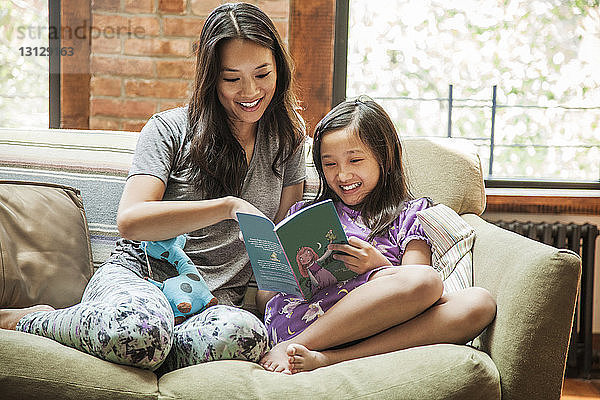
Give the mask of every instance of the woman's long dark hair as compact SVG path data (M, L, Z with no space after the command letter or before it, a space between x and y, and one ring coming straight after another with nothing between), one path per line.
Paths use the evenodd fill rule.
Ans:
M228 39L245 39L270 49L273 53L276 63L277 82L275 92L271 101L258 123L258 132L264 131L268 134L278 136L279 147L271 167L276 176L281 176L280 166L298 149L304 139L304 125L296 111L298 104L293 88L293 63L272 21L258 7L245 3L236 3L219 6L210 13L203 27L197 47L197 55L195 83L188 110L189 125L186 139L191 141L190 152L186 161L190 171L190 180L196 191L207 198L213 198L229 195L239 196L248 167L243 149L233 134L228 119L228 115L218 99L217 84L221 71L220 48Z
M401 143L393 123L388 115L381 106L366 96L361 96L355 100L349 100L341 103L330 111L316 126L314 135L313 152L313 160L319 176L319 188L315 202L331 199L336 202L341 200L337 195L327 184L323 170L321 159L321 143L323 136L330 132L344 129L348 129L357 134L359 138L370 150L376 158L380 169L380 175L378 184L362 201L358 206L362 219L371 232L368 237L368 241L377 236L383 236L388 232L390 224L399 216L403 209L405 201L412 198L407 185L401 159L402 155Z

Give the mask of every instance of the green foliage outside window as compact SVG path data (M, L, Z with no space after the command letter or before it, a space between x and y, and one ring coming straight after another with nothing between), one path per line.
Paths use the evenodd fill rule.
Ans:
M402 136L448 136L448 86L453 84L452 136L467 138L477 146L486 172L490 153L492 87L497 84L497 105L495 120L493 178L536 178L558 180L600 180L600 8L597 0L458 0L451 2L439 0L392 0L388 1L350 0L347 98L366 93L381 102L392 117Z
M49 110L48 55L34 55L26 56L25 48L29 47L33 49L44 48L48 47L48 20L47 1L33 0L0 0L0 127L26 128L30 127L47 128L49 123L48 114Z

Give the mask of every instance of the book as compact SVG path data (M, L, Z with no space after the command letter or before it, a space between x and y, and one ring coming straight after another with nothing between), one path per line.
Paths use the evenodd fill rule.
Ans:
M332 201L326 200L306 207L286 218L276 225L266 217L244 213L236 213L246 248L259 289L282 292L310 300L316 291L349 279L358 275L346 267L344 263L332 257L333 252L327 248L330 243L349 243Z

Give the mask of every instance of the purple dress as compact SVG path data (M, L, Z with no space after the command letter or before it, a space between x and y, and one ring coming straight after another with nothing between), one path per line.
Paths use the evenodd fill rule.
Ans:
M279 293L267 303L265 311L264 320L268 330L271 345L287 340L297 335L323 314L345 295L357 287L368 281L370 275L381 268L376 269L359 275L351 279L324 288L316 292L310 301L306 301L293 295ZM391 225L388 236L374 238L371 242L389 261L391 265L397 266L401 264L402 256L408 242L414 239L423 240L430 243L417 219L416 212L429 207L430 203L428 199L423 198L407 201L403 211ZM365 241L370 231L363 223L358 211L352 209L342 203L338 202L335 206L345 232L348 237L357 237ZM289 214L294 213L301 209L304 203L300 202L291 207Z

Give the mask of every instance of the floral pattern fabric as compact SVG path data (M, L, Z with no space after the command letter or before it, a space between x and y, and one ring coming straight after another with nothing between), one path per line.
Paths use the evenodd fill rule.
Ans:
M166 360L164 372L174 369L220 359L237 359L258 362L268 350L268 339L265 327L257 317L247 311L224 305L213 306L175 326L173 312L164 294L155 286L122 265L106 263L96 272L86 287L81 303L65 309L32 313L22 318L17 325L17 330L50 338L61 343L108 361L153 370L158 369Z

